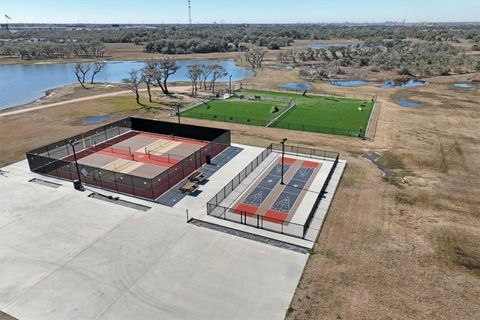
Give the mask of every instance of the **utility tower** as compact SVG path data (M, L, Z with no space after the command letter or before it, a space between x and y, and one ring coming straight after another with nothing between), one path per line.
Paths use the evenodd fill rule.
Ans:
M192 24L191 9L191 0L188 0L188 4L189 16L189 24Z

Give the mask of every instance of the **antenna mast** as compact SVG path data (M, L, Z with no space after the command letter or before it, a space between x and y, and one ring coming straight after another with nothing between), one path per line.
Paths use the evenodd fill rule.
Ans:
M189 22L190 26L192 24L191 9L191 0L188 0L189 17Z

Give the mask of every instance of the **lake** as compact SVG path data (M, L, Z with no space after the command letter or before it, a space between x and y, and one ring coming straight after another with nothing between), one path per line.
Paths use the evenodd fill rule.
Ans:
M74 63L66 63L64 64L27 64L5 65L0 66L0 109L3 109L28 103L38 99L45 95L46 90L77 82L73 71ZM187 66L193 64L218 64L223 66L232 77L232 81L238 81L253 76L252 72L237 66L234 60L185 60L177 62L181 68L173 75L169 79L170 82L182 81L189 81L187 74ZM120 83L122 79L128 77L128 72L134 69L140 69L144 66L144 62L132 61L113 61L107 63L104 69L95 78L95 82L103 82ZM220 82L225 82L229 80L229 76L219 79Z

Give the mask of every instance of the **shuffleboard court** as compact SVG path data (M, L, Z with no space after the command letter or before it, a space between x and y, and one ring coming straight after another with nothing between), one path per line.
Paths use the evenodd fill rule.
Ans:
M263 216L262 220L281 224L289 221L293 218L294 214L320 169L321 163L310 161L304 161L287 157L284 161L284 180L285 184L281 185L281 158L278 159L269 166L263 175L253 182L243 195L240 196L232 207L232 212L251 217L258 215Z
M271 192L275 186L280 182L281 178L281 164L277 164L262 180L257 187L252 190L252 191L247 197L243 203L258 207L262 204L265 199ZM288 172L290 165L284 165L284 172Z

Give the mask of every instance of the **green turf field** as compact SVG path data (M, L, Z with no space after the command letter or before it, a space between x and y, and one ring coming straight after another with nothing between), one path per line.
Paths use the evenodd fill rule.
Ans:
M244 89L236 92L237 96L244 95L245 99L233 98L226 100L214 100L191 109L182 113L182 116L196 118L220 121L242 123L260 126L265 126L274 118L281 114L286 108L290 97L294 100L296 105L291 109L273 122L269 127L274 127L295 130L353 136L358 136L360 128L365 131L374 104L370 101L307 95L305 98L301 95L283 92L268 92ZM261 101L252 101L247 98L255 95L263 97ZM275 106L279 109L277 113L271 113ZM363 110L358 110L361 105Z

